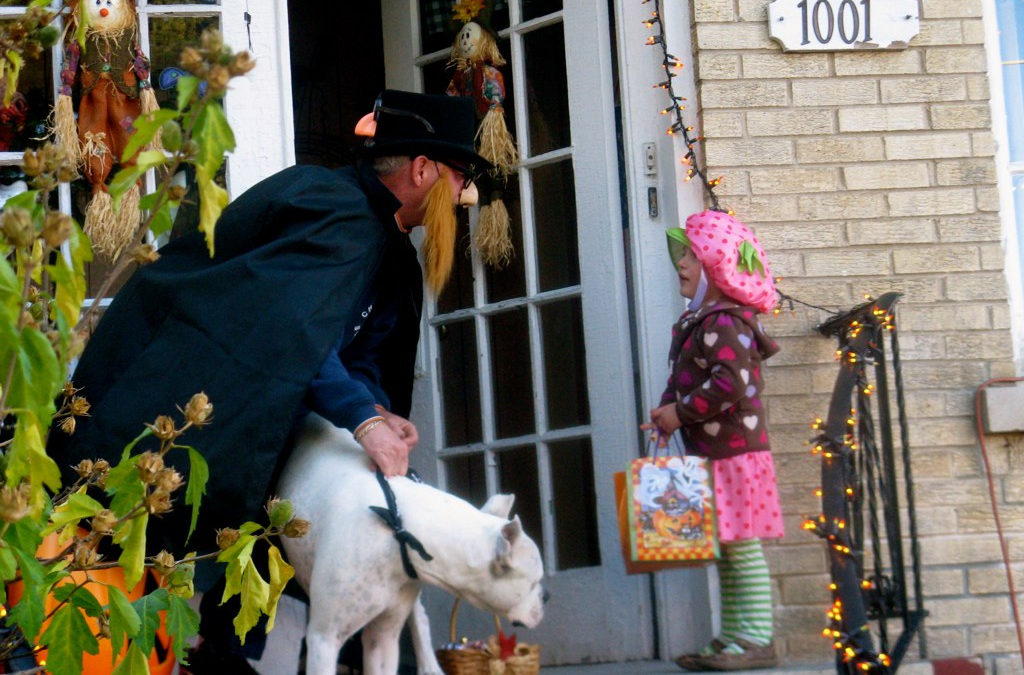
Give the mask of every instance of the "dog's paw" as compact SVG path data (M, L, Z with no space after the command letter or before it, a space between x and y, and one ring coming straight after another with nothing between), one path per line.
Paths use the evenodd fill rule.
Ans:
M435 670L431 668L423 669L417 669L417 675L446 675L439 667Z

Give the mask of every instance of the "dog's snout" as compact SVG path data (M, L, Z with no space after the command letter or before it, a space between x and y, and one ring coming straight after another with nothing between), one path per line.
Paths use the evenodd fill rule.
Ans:
M544 590L542 594L542 602L546 604L550 599L550 593L548 590Z
M513 621L512 624L514 627L521 628L527 628L527 626L523 623L519 621Z

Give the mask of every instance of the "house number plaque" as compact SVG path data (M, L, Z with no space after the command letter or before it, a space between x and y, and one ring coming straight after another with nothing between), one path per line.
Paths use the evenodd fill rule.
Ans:
M863 49L905 49L912 38L918 34L920 26L919 0L774 0L768 7L770 36L781 43L785 51L833 51Z

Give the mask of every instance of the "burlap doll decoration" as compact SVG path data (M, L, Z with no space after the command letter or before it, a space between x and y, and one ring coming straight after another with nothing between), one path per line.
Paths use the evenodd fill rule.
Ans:
M455 69L446 94L471 97L474 101L479 122L476 138L479 154L493 164L494 168L479 179L481 205L474 242L484 261L492 266L501 267L508 263L514 251L510 235L510 218L502 198L505 181L517 168L519 160L517 148L505 121L503 104L505 96L504 78L498 68L506 63L499 51L496 36L490 26L489 18L492 8L487 0L460 0L453 5L453 18L463 24L452 47L449 65Z
M71 18L65 33L65 50L61 76L61 86L54 114L53 132L92 187L92 195L86 211L85 230L92 238L94 249L111 260L115 259L134 236L141 220L138 184L125 194L116 213L106 183L115 164L120 163L122 154L133 131L133 122L139 115L156 110L158 106L149 82L150 62L139 46L138 19L134 0L71 0ZM81 21L86 25L84 50L75 37ZM78 83L78 119L76 124L72 97Z

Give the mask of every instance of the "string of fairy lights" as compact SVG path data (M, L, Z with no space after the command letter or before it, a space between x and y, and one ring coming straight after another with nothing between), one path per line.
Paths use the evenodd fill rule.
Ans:
M831 424L827 429L825 420L817 419L812 427L821 433L811 441L816 455L820 455L824 474L833 473L841 490L830 499L820 487L815 493L823 502L822 515L805 520L804 529L817 535L827 542L831 561L832 581L829 586L833 598L823 635L831 641L841 660L854 671L883 675L891 672L891 659L886 653L876 653L871 646L870 629L862 605L854 610L851 622L850 607L844 605L844 598L858 598L850 594L872 589L872 581L858 578L845 514L850 504L858 498L856 480L844 468L858 448L855 431L857 411L851 407L845 420L839 420L846 428L837 433ZM686 149L681 161L687 168L686 180L699 179L712 209L724 212L715 190L722 181L722 177L710 178L698 155L697 144L705 139L684 121L685 98L677 94L674 81L684 64L668 50L660 0L642 0L642 4L653 4L652 15L643 22L652 32L645 44L661 48L664 79L653 85L667 92L669 104L659 112L673 120L665 133L671 136L681 135ZM845 346L837 351L837 359L849 370L857 389L866 396L873 392L873 386L867 382L866 367L872 363L871 350L880 333L894 328L893 314L876 306L864 321L852 321L846 329ZM799 305L824 312L834 318L840 311L811 304L778 290L779 301L774 311L776 315L787 309L792 312ZM856 340L866 328L873 334L869 340Z
M700 181L714 211L726 211L720 205L715 189L721 182L723 178L709 178L706 167L702 167L696 149L697 143L704 140L701 136L695 135L694 126L686 124L683 118L684 103L687 99L676 93L673 80L678 75L677 71L683 68L683 63L675 56L669 53L662 19L661 0L642 0L642 4L653 3L654 7L650 17L643 22L648 27L656 31L647 38L646 45L661 47L662 55L662 67L665 76L663 80L653 85L666 91L669 99L669 105L661 110L661 115L671 117L672 122L666 132L669 135L681 135L687 150L680 162L688 167L685 180L689 182L695 175Z

